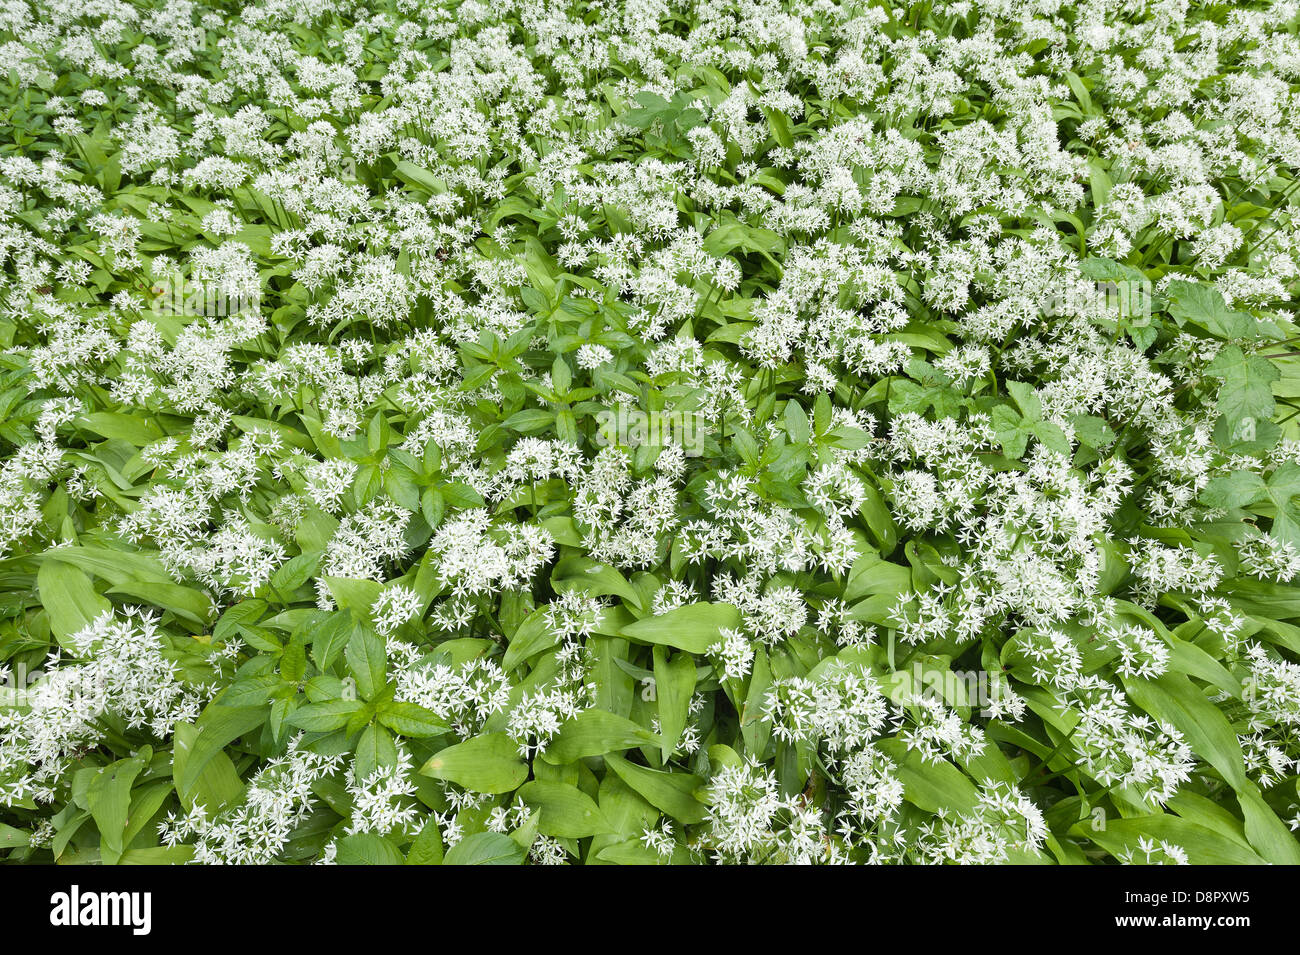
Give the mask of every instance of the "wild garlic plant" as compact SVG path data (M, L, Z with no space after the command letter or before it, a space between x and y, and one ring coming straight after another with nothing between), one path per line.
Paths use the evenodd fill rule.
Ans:
M1300 848L1300 326L1300 4L1154 0L572 0L255 0L9 0L0 7L0 588L0 857L16 862L315 863L1298 863Z

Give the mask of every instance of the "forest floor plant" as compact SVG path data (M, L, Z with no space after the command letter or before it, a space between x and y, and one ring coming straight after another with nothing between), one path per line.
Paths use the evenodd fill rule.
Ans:
M5 0L0 18L0 860L38 863L1300 863L1300 390L1300 7L1295 0L1219 3L1196 0L458 0Z

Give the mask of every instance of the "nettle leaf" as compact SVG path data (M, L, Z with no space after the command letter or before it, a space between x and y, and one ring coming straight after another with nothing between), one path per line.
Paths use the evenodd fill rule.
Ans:
M786 429L792 443L797 444L807 444L811 436L810 422L806 411L797 400L786 401L784 413Z
M435 817L430 817L413 842L407 853L405 861L406 865L439 865L444 863L445 851L439 823Z
M1221 379L1223 383L1217 394L1216 407L1229 427L1233 440L1248 435L1253 436L1255 429L1273 414L1275 404L1271 389L1271 384L1279 379L1281 373L1265 358L1255 355L1247 356L1237 345L1229 345L1223 349L1207 367L1205 373L1207 377Z
M1200 500L1208 506L1218 508L1237 508L1245 506L1257 500L1265 489L1265 480L1259 475L1253 472L1235 471L1227 475L1212 478L1201 492Z
M448 725L434 713L413 703L398 701L382 704L377 711L377 717L380 723L400 735L412 737L425 737L438 735L449 731Z
M371 722L365 725L357 742L353 763L355 775L360 779L364 779L381 769L390 769L397 765L398 755L396 744L388 730L377 723Z
M1273 505L1274 513L1272 532L1273 536L1300 548L1300 508L1296 503L1296 498L1300 493L1300 466L1290 462L1286 462L1274 471L1268 480L1261 496Z
M1218 338L1229 339L1243 339L1255 337L1258 333L1258 322L1250 314L1228 309L1221 293L1211 285L1176 280L1169 283L1165 294L1170 299L1169 312L1181 324L1191 324L1201 328Z
M312 732L328 732L339 729L347 725L351 717L361 710L364 704L360 701L340 699L326 702L307 704L298 708L289 718L290 725Z
M354 632L362 626L351 613L346 611L337 611L327 615L323 623L311 630L312 658L322 670L328 669L353 638Z
M385 685L387 676L387 653L384 640L369 627L359 626L353 629L344 652L350 673L355 680L359 692L365 700L374 698Z

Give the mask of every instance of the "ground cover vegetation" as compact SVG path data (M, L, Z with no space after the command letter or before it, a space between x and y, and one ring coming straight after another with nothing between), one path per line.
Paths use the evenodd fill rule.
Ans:
M9 863L1292 863L1300 861L1300 426L1300 228L1300 9L1295 2L919 0L510 0L447 2L4 0L0 13L0 854Z

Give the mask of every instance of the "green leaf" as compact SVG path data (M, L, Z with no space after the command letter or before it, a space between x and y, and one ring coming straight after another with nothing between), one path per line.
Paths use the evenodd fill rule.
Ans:
M358 626L353 630L345 650L345 657L351 674L356 681L358 691L364 699L372 699L386 683L387 663L387 652L383 638L367 626Z
M631 720L600 709L591 708L583 711L563 724L544 752L542 757L547 763L564 764L580 759L622 751L632 748L657 744L659 740L653 733Z
M694 793L701 783L700 779L693 775L654 770L631 763L624 759L611 753L605 756L606 765L616 773L629 787L637 792L652 805L684 824L696 824L705 820L705 807L695 798Z
M1241 339L1254 337L1258 330L1258 322L1249 314L1228 309L1221 293L1211 285L1175 280L1169 283L1165 293L1170 301L1168 311L1180 324L1189 323L1201 328L1222 339Z
M438 820L431 815L415 839L407 853L406 860L406 865L442 865L444 860L444 847Z
M776 109L767 108L763 110L767 117L769 126L776 143L783 148L791 148L794 144L793 128L789 118L783 111Z
M655 645L653 653L657 703L660 723L661 749L664 762L668 762L676 748L687 723L689 706L696 682L696 668L694 659L688 653L676 653L670 659L665 646Z
M359 700L331 700L300 706L287 720L293 726L311 732L330 732L344 727L352 716L364 706Z
M1035 423L1032 429L1034 436L1047 448L1060 454L1068 454L1070 450L1070 443L1059 426L1049 421L1043 420Z
M1167 673L1155 681L1134 678L1124 681L1130 699L1153 717L1178 729L1186 738L1194 753L1214 767L1235 790L1241 791L1247 784L1242 753L1235 734L1222 711L1183 675Z
M1155 840L1168 842L1185 850L1190 863L1200 865L1264 865L1266 861L1228 836L1174 815L1158 814L1109 820L1104 827L1093 828L1090 823L1077 824L1072 830L1075 835L1092 840L1113 855L1125 852L1132 853L1135 862L1140 863L1146 858L1140 846L1145 841Z
M280 567L271 575L270 582L272 588L284 596L290 594L306 583L315 573L321 558L321 551L307 551L292 558Z
M178 798L187 811L196 805L202 805L210 816L219 812L245 794L245 786L228 755L223 750L212 754L197 777L189 772L187 766L196 741L201 731L194 724L178 723L175 729L172 772ZM188 785L180 785L183 778Z
M351 835L347 835L338 840L337 865L400 865L406 861L399 850L385 838L377 834L369 832L362 832Z
M1083 444L1097 450L1107 447L1114 442L1117 436L1105 419L1091 415L1073 415L1070 420L1074 427L1077 439Z
M174 771L178 790L191 791L210 760L237 738L266 722L270 711L265 707L230 707L214 704L209 705L196 723L199 732L190 745L181 766ZM175 746L178 753L185 747L179 737Z
M506 836L495 832L481 832L466 836L449 849L445 854L444 865L519 865L523 863L525 855L525 849Z
M360 779L366 778L376 771L393 767L397 762L398 754L395 742L387 729L374 721L365 725L357 744L354 765L355 774Z
M425 737L437 735L449 731L447 724L432 712L413 703L397 701L382 705L378 711L379 722L400 735L412 737Z
M1300 511L1295 502L1300 493L1300 465L1288 461L1280 466L1268 479L1263 495L1274 507L1274 515L1272 528L1272 535L1296 546L1300 546Z
M30 833L6 824L0 823L0 849L8 849L26 846L30 844Z
M136 447L144 447L162 438L163 434L154 421L148 418L111 412L95 412L78 419L82 427L91 432L106 438L122 440Z
M45 551L41 556L42 563L53 561L72 565L111 583L111 591L136 597L148 604L169 610L195 623L205 624L212 614L211 600L193 589L176 584L157 559L146 554L79 545L58 547Z
M394 172L399 179L431 195L439 195L448 191L446 183L429 171L404 160L395 163Z
M548 607L544 606L533 610L519 626L511 638L501 661L502 668L509 671L534 655L554 646L559 642L559 634L551 628L548 616Z
M696 603L683 606L663 614L647 617L624 626L620 631L621 635L638 642L650 644L659 644L699 654L705 653L708 648L722 639L721 630L725 628L734 629L741 625L740 613L736 607L722 603Z
M631 585L619 570L611 566L580 556L562 559L557 565L552 575L552 585L558 591L579 589L593 596L620 596L635 606L640 606L642 597Z
M1219 378L1224 382L1217 395L1216 406L1236 435L1244 428L1253 429L1257 424L1270 418L1275 406L1270 385L1280 377L1278 370L1265 358L1258 356L1246 356L1237 345L1229 345L1220 352L1205 370L1206 377Z
M1243 507L1256 499L1265 487L1264 480L1257 473L1242 471L1235 471L1225 475L1212 478L1201 492L1200 499L1206 506L1227 509Z
M101 839L106 847L119 855L124 850L123 837L127 824L131 798L131 789L136 778L144 768L143 760L132 758L115 762L98 771L87 790L87 805L100 831Z
M326 670L353 638L355 632L362 629L350 612L336 611L328 615L323 623L313 631L311 637L313 658L322 670Z
M994 408L991 415L991 421L997 438L1007 456L1014 459L1022 457L1027 449L1028 439L1032 431L1032 423L1028 422L1005 403Z
M1253 848L1271 863L1286 865L1300 865L1300 844L1287 825L1283 823L1263 799L1254 786L1238 793L1238 799L1243 811L1246 836Z
M574 786L562 783L533 780L519 789L519 795L528 806L541 814L537 829L544 834L566 838L581 838L599 833L611 832L612 828L597 805L590 797Z
M1042 420L1042 407L1036 391L1032 385L1027 383L1008 380L1005 384L1008 392L1012 397L1024 417L1032 422Z
M958 813L973 811L978 801L978 792L972 780L954 765L947 762L928 762L915 750L908 750L900 740L890 740L879 747L898 762L898 777L904 788L904 797L914 805L929 812L936 812L941 809Z
M72 645L68 638L87 627L99 616L112 608L112 603L94 591L89 575L71 564L53 561L43 561L39 567L37 581L41 602L49 615L51 630L62 645L70 649Z
M371 608L382 591L383 585L373 580L344 578L327 576L324 579L331 594L340 609L351 612L358 620L369 620Z
M811 435L810 424L807 413L798 400L791 399L786 402L784 412L785 423L787 432L793 444L808 444Z
M441 750L428 760L418 772L422 774L453 782L471 791L491 794L512 792L528 778L528 765L519 754L518 745L502 731L480 735Z

